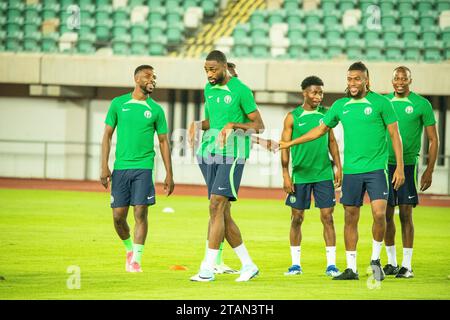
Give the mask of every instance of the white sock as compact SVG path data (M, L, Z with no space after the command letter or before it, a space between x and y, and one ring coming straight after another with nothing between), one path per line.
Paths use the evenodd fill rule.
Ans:
M248 252L244 244L243 243L237 247L233 248L234 252L235 251L241 262L242 266L254 264L251 258L250 257Z
M403 257L402 266L408 269L408 270L412 270L411 263L413 251L413 248L403 248Z
M357 271L357 262L356 264L357 258L357 252L355 251L346 251L347 267L348 268L352 269L355 274Z
M331 265L336 265L336 247L334 246L327 246L326 249L327 267Z
M209 249L208 247L205 259L202 263L201 265L201 269L204 269L213 270L216 258L219 251L218 249Z
M388 259L388 264L389 264L395 267L397 266L396 252L396 248L395 245L391 245L393 246L385 246Z
M373 240L372 253L371 261L372 260L376 260L380 259L381 250L383 242L378 242L380 241Z
M301 259L301 246L291 246L290 249L291 253L292 265L299 265L300 267Z
M204 261L206 261L207 253L208 253L209 243L208 238L206 241L205 252Z

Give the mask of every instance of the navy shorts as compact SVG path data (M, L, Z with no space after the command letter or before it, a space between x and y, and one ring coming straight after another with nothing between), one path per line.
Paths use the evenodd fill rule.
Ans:
M334 185L332 180L323 181L312 183L294 184L294 193L288 195L285 204L293 208L301 210L310 209L311 201L311 193L313 193L315 201L315 207L320 208L329 208L334 207L336 202L335 198L335 194Z
M111 193L111 208L124 207L132 205L151 205L155 204L155 190L152 177L152 169L127 169L125 170L114 170L112 174Z
M393 207L399 205L412 205L415 207L419 202L417 190L417 177L418 167L415 165L404 165L405 182L398 190L394 190L393 186L391 182L393 178L394 173L396 169L396 165L389 165L389 193L388 204Z
M363 204L364 193L367 191L369 195L370 201L379 200L387 200L389 192L387 171L382 169L366 173L356 174L344 174L342 186L342 196L340 202L344 205L361 207Z
M207 158L198 156L197 159L199 163L199 166L208 188L208 198L209 200L212 194L228 197L229 201L236 201L245 163L245 159L240 158L226 157L219 155L208 155Z

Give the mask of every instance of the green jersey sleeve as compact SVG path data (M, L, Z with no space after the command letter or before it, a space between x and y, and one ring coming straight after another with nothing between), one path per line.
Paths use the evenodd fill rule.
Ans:
M423 107L424 111L422 114L422 121L424 126L431 126L436 124L435 116L433 111L431 103L426 99L424 99L423 103Z
M165 116L164 111L161 107L158 113L158 117L155 122L155 128L157 133L160 134L166 134L168 133L167 122Z
M399 120L398 119L391 101L384 97L383 98L380 102L381 104L381 115L385 125L389 125Z
M338 124L340 120L339 115L339 111L341 103L339 101L334 102L330 109L326 112L322 120L324 124L328 127L333 128Z
M257 106L252 92L248 87L244 86L241 92L241 107L245 113L246 114L252 113L253 112L257 110Z
M104 123L114 128L116 127L117 123L117 122L116 99L113 99L111 103Z

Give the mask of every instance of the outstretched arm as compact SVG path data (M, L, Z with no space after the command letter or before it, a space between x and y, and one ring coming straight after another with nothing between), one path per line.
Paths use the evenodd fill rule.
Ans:
M264 132L265 127L261 116L259 111L257 110L246 115L251 122L243 123L237 123L231 122L226 125L220 132L218 137L220 145L224 146L230 134L235 130L239 129L245 132L256 133L260 133Z
M318 126L312 129L308 132L300 137L293 140L280 141L280 149L286 149L298 144L302 144L316 139L322 136L327 133L330 129L329 127L322 123Z

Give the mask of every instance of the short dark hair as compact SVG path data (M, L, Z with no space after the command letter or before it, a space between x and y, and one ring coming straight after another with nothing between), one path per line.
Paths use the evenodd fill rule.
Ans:
M149 69L153 70L153 67L149 65L141 65L137 67L134 72L134 76L135 76L142 70Z
M322 80L319 77L315 76L309 76L302 81L301 86L302 90L304 90L310 86L312 85L323 86L324 84Z
M395 68L393 72L395 73L397 70L401 70L405 72L409 73L410 77L411 75L411 71L408 67L404 66L399 66Z
M369 76L369 71L365 64L363 62L359 61L354 63L349 67L348 71L355 71L353 70L359 71L366 72L367 76Z
M227 62L227 67L230 68L234 68L232 69L236 68L236 64L232 62Z
M207 55L206 60L207 61L216 61L225 64L227 64L227 59L224 53L218 50L213 50Z

